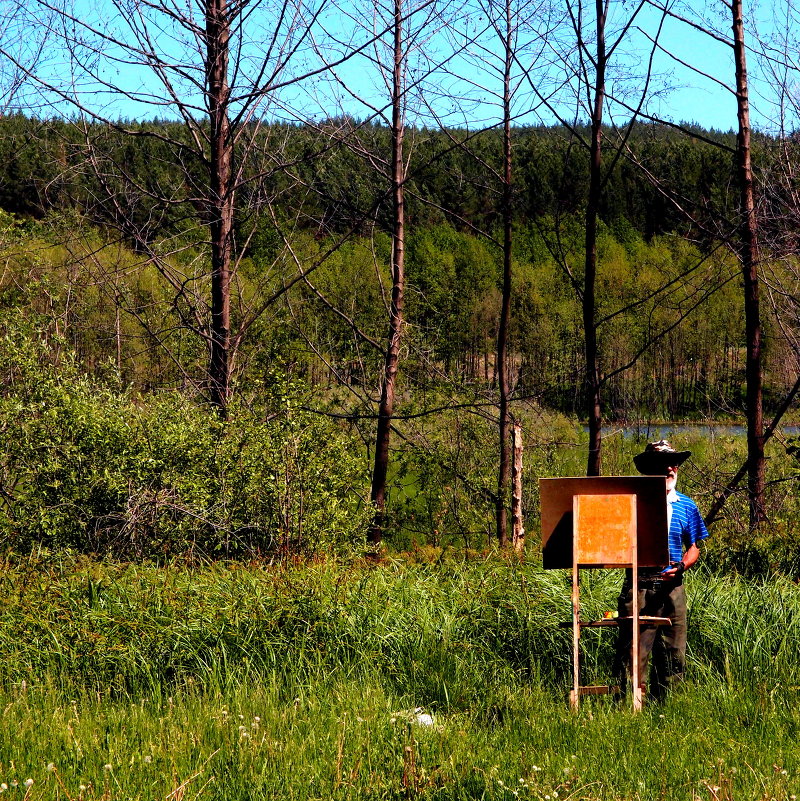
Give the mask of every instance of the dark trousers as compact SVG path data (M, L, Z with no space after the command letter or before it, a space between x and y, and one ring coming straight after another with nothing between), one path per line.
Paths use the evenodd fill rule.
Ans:
M687 633L687 611L685 591L681 582L640 582L638 593L639 612L643 615L666 617L672 619L672 626L642 626L639 639L639 683L645 685L649 661L651 664L649 694L655 700L663 699L669 686L681 680L684 674ZM615 658L614 673L624 691L631 668L632 624L623 620L620 625ZM630 616L633 611L631 582L626 580L618 600L618 611L620 616Z

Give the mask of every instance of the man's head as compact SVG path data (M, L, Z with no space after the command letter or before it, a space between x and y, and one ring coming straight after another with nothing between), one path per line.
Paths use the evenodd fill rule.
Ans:
M639 472L646 475L664 475L667 480L667 491L671 491L675 486L679 467L692 454L688 451L676 451L667 440L662 439L648 444L643 452L634 457L634 463Z

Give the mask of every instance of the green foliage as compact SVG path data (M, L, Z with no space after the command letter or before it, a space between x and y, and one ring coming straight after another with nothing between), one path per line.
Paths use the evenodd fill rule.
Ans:
M226 423L174 392L141 398L113 383L83 376L65 354L57 368L50 363L52 353L34 325L12 312L6 314L0 356L4 387L0 402L0 448L3 454L0 517L0 535L7 548L30 549L36 545L142 556L160 556L172 554L220 555L345 549L363 530L365 512L358 493L365 469L343 432L297 408L298 388L288 384L272 395L270 417L233 404Z

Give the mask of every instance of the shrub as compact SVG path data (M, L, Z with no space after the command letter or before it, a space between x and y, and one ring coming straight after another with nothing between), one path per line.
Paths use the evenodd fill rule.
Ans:
M56 367L50 363L46 342L19 319L7 314L0 349L0 369L5 379L0 405L0 537L4 546L26 550L39 545L129 556L273 554L277 552L335 550L345 547L361 535L367 516L358 491L366 470L344 431L297 408L291 397L297 388L286 387L271 396L269 414L234 405L226 422L176 392L140 397L114 384L82 376L69 358Z

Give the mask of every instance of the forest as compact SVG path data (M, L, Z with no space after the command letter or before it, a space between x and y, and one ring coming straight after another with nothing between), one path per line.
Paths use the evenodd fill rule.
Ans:
M55 428L71 435L72 404L87 404L104 419L87 419L86 441L59 444L55 449L77 450L90 474L47 480L24 440L41 452L43 430L21 434L19 418L6 425L5 532L15 542L55 541L93 550L182 552L187 546L180 527L204 528L202 550L235 553L304 543L299 518L328 503L325 492L300 471L296 501L272 499L244 512L265 464L287 458L276 444L288 429L302 434L320 465L327 457L316 442L335 430L340 485L329 491L346 499L351 526L330 525L320 542L352 538L367 525L365 487L382 378L393 253L392 205L382 186L365 174L355 153L387 148L388 130L351 119L328 121L325 125L259 126L253 137L260 152L277 138L288 165L258 187L281 202L267 210L248 196L234 210L231 237L237 251L229 327L237 333L225 416L239 430L222 435L213 418L201 423L210 402L208 349L201 312L210 279L203 245L205 223L192 197L168 205L159 200L188 180L203 181L202 162L175 161L173 149L186 132L175 122L119 123L120 130L94 123L82 132L67 121L14 114L0 118L5 389L8 421L34 394L65 419ZM723 222L736 213L734 135L648 123L635 126L626 144L636 155L612 165L598 210L596 307L597 365L603 377L602 415L607 425L649 425L674 421L737 423L747 410L747 341L742 319L740 260L718 233ZM498 500L492 477L492 422L499 409L498 342L503 295L502 214L483 164L502 160L503 132L407 130L412 156L407 165L403 352L393 424L400 438L391 462L387 535L396 542L491 542L489 515ZM575 284L583 270L586 161L561 127L510 128L516 162L506 365L510 414L529 429L529 447L550 449L547 433L557 418L561 441L578 446L588 398L581 294ZM772 191L761 230L776 252L762 261L763 401L766 414L796 416L798 267L780 233L791 187ZM195 442L172 469L167 454L180 443L154 442L147 447L162 454L156 474L137 465L141 488L129 494L127 472L146 455L135 434L103 430L108 425L127 428L132 414L153 438L171 414ZM196 458L197 482L206 485L202 450L212 450L237 502L219 500L219 486L196 499L177 488ZM282 420L248 459L257 473L223 455L264 420ZM775 173L786 142L760 134L752 147L760 175ZM112 192L105 172L86 169L87 143L117 181ZM670 175L669 193L651 181L648 172ZM56 482L47 503L33 485ZM536 514L535 473L525 503ZM782 462L791 471L795 452L789 439ZM358 145L329 133L347 126ZM20 511L32 504L42 506L31 521ZM34 483L23 474L32 463L40 473ZM452 146L453 138L469 139L469 150ZM98 477L117 463L113 480ZM68 485L90 497L69 497ZM695 212L684 215L676 196Z

